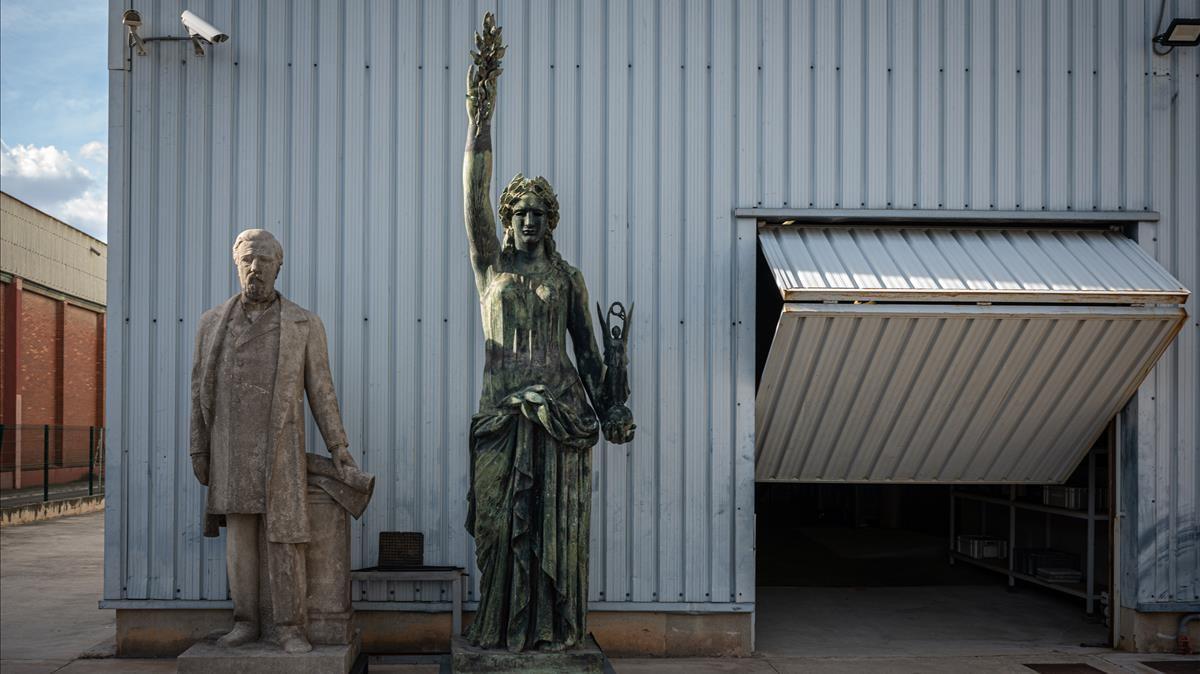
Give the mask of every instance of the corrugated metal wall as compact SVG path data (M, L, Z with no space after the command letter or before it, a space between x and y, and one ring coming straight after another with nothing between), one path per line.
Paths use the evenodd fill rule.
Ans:
M597 448L592 599L608 602L749 602L753 600L753 227L730 216L736 207L1158 210L1164 219L1142 231L1143 246L1189 288L1197 289L1197 119L1197 49L1178 49L1167 59L1149 54L1158 2L944 2L939 0L570 2L524 0L498 4L509 50L497 118L497 179L540 172L553 182L565 207L559 247L585 273L595 300L636 300L634 406L640 433L632 448ZM430 562L465 562L472 553L462 525L466 421L478 391L481 337L461 226L459 161L463 132L462 88L472 27L491 2L265 3L191 2L187 6L233 35L197 60L184 44L157 44L112 79L111 217L114 332L110 345L111 473L121 486L109 499L105 595L109 598L217 598L225 595L220 542L199 540L200 495L184 459L187 362L195 319L235 287L227 249L239 228L263 225L279 233L289 252L281 289L326 319L349 432L364 464L381 477L376 501L355 534L355 564L372 560L375 531L414 528L426 531ZM1196 323L1192 319L1139 398L1140 596L1194 598L1200 589L1196 542L1198 357ZM143 35L180 34L179 2L134 2L146 21ZM413 599L430 594L399 587L370 589L371 599ZM115 1L111 68L125 68ZM1200 15L1194 1L1167 3L1170 15Z

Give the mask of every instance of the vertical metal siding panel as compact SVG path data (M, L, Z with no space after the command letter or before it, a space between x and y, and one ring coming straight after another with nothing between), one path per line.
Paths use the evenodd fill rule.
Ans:
M368 99L371 90L366 78L368 8L362 3L353 3L344 8L345 43L342 74L345 90L343 128L345 146L342 157L341 245L338 251L342 260L342 275L338 281L340 301L338 315L321 317L331 330L341 333L339 362L334 371L345 428L351 444L350 452L358 464L362 466L366 420L368 416L365 373L368 369L365 360L368 356L365 336L368 311L364 296L366 282L365 235L366 202L370 197L365 172L370 150L366 131L370 124ZM362 531L365 521L357 520L351 524L351 563L353 567L363 567ZM310 448L318 454L324 454L324 439L318 436L311 439Z
M133 76L125 70L111 70L108 75L109 118L108 195L109 250L107 264L106 366L108 374L105 380L105 442L104 470L109 479L106 488L103 598L108 599L124 598L125 561L128 548L122 543L130 530L126 521L128 492L131 484L126 468L126 421L130 414L129 402L124 392L128 381L129 364L126 355L129 338L127 319L127 298L130 285L127 251L131 224L128 196L131 185L130 166L129 87ZM110 4L110 22L115 14L113 0Z
M293 5L290 19L291 37L287 46L288 54L290 83L287 113L290 117L289 145L285 161L290 170L288 178L288 240L284 242L290 264L284 267L285 278L282 293L302 307L315 311L317 296L315 269L322 251L318 250L317 196L320 191L318 179L317 127L318 89L317 0L304 0ZM304 433L306 441L319 439L319 432L310 410L306 407ZM288 276L288 267L297 273Z
M839 10L840 5L834 0L816 0L816 16L813 27L813 41L815 45L815 84L812 91L814 112L814 152L812 170L815 182L813 200L817 208L831 208L839 204L839 163L838 155L839 103L837 97L840 68L840 62L837 57ZM735 94L738 101L737 115L739 119L744 114L740 104L742 96L740 91ZM755 202L741 199L739 194L735 194L737 205L749 205ZM741 74L740 68L736 74L740 82Z
M156 143L131 143L133 149L130 174L130 225L127 249L130 260L140 262L129 266L129 287L138 291L131 295L128 310L127 390L123 392L128 403L129 413L125 447L129 484L128 513L126 520L128 547L126 553L125 598L142 599L149 597L148 578L150 573L151 517L150 406L153 399L151 368L148 362L151 344L150 320L153 309L150 290L154 284L150 266L141 262L153 259L153 218L156 190ZM154 50L132 68L133 95L130 127L143 137L157 133L154 97L157 93L157 79L161 50ZM147 11L143 16L147 27L162 25L160 17Z
M1141 590L1156 599L1169 598L1175 569L1173 558L1176 552L1176 535L1171 501L1174 496L1174 410L1167 402L1176 381L1176 348L1170 348L1157 366L1153 383L1154 415L1155 428L1152 458L1149 463L1155 470L1153 514L1155 544L1155 563L1150 572L1150 583ZM1176 213L1172 176L1173 162L1164 160L1172 155L1172 99L1176 90L1172 66L1173 56L1151 58L1150 108L1151 194L1154 206L1162 215L1154 230L1152 240L1143 244L1152 248L1155 257L1173 266L1174 225Z
M1095 185L1096 139L1095 135L1096 113L1096 18L1094 0L1074 0L1071 9L1071 25L1078 26L1078 30L1071 31L1072 50L1069 67L1071 144L1072 148L1070 172L1072 180L1070 206L1077 210L1086 210L1095 208Z
M392 319L394 341L391 347L396 355L394 375L399 385L393 405L392 446L394 473L389 477L391 501L385 504L389 513L388 530L421 532L420 491L423 452L420 397L409 383L419 381L422 364L416 354L421 354L422 263L412 259L414 251L420 251L423 231L444 225L423 219L423 153L422 44L423 26L421 5L410 3L398 6L397 65L393 80L398 90L393 94L397 107L395 123L396 154L395 211L393 253L396 257L395 285L389 301L394 307ZM398 601L411 601L416 598L414 583L389 583L389 598ZM448 214L445 226L451 235L463 236L461 213ZM473 570L472 560L464 560L468 569ZM466 453L464 446L456 450Z
M839 5L841 17L837 34L840 38L838 52L840 67L836 96L840 124L838 132L839 165L838 170L840 201L834 204L846 208L865 207L865 177L866 145L863 140L867 132L864 92L866 77L865 53L867 45L864 0L847 0Z
M786 14L788 23L785 32L792 38L768 44L768 51L772 45L785 52L787 76L785 84L787 89L785 123L788 178L784 202L796 208L812 207L813 195L812 187L815 152L813 135L814 83L812 53L814 47L812 38L814 7L814 0L801 0L787 4ZM708 107L713 111L721 102L714 88L709 93ZM716 44L709 44L710 59L717 59Z
M1098 174L1097 185L1098 190L1095 206L1104 210L1115 210L1124 203L1121 187L1121 130L1120 125L1122 113L1121 68L1121 3L1117 0L1103 0L1097 9L1098 17L1097 43L1098 60L1095 66L1098 72L1097 81L1096 161Z
M150 447L151 457L151 548L149 598L170 599L175 597L175 573L177 462L180 456L176 427L180 420L177 356L180 344L178 340L177 306L180 222L183 216L181 186L183 164L171 161L185 149L180 146L183 117L181 98L184 72L180 53L186 54L183 44L162 43L164 49L158 60L158 87L156 99L152 99L157 115L158 168L155 178L157 182L157 210L146 214L155 224L151 272L154 278L152 291L150 372L153 376ZM176 3L167 3L159 8L169 16L177 16L182 10Z
M589 211L583 209L583 195L592 191L584 188L581 176L602 153L583 155L581 151L584 140L581 130L581 95L584 84L580 79L580 53L583 36L579 4L555 3L549 15L551 38L550 68L545 75L552 85L551 107L553 112L552 167L552 178L562 210L560 226L555 233L555 241L563 258L580 271L590 296L598 302L604 302L601 270L605 265L600 212L594 208ZM604 538L604 456L608 448L602 437L592 451L589 543L591 550L601 550ZM589 559L588 601L604 601L605 556L596 554ZM599 140L598 134L588 134L591 140Z
M367 149L365 229L365 254L362 266L366 311L364 353L370 364L365 367L365 418L362 433L356 440L362 460L361 467L377 476L379 501L392 505L392 488L397 446L390 433L395 382L392 362L395 356L390 347L392 323L389 308L397 291L391 279L395 264L392 236L397 225L393 208L396 179L393 170L396 145L392 91L396 80L394 52L398 48L394 30L397 5L375 1L367 5L366 65L368 85L365 144ZM378 560L378 534L389 529L389 508L368 508L356 526L361 532L361 566L371 566ZM388 582L365 583L365 599L373 601L391 600Z
M1008 210L1016 208L1018 187L1017 158L1020 146L1018 131L1019 106L1017 73L1019 44L1023 41L1017 25L1017 5L1011 2L999 2L996 6L994 85L993 99L995 111L994 148L994 201L996 208Z
M462 172L454 151L438 150L448 156L443 181L446 186L446 206L447 254L444 265L447 271L447 311L448 381L445 455L447 464L442 485L442 507L446 512L446 546L445 563L468 566L469 537L464 528L468 479L469 418L478 399L479 388L473 385L475 369L482 366L473 358L483 339L476 340L477 295L462 223L457 214L463 212L463 191L459 188ZM455 148L465 133L466 111L462 101L462 83L469 59L469 37L482 16L474 16L470 3L453 4L445 40L448 56L446 103L448 125L445 137L434 147ZM436 584L439 595L435 598L448 601L450 597L448 583Z
M681 2L666 1L659 5L659 39L657 59L658 83L657 115L660 161L657 213L658 225L657 257L654 301L660 345L656 353L659 400L658 450L659 456L659 599L669 601L683 601L688 560L686 554L685 519L686 507L685 465L690 458L685 451L683 369L683 329L679 298L683 291L681 274L683 266L681 255L683 204L686 196L683 189L683 141L682 106L667 103L681 100L682 84L680 64L682 42L681 31L662 31L662 25L679 26L683 18Z
M629 223L630 91L628 3L620 0L601 6L598 2L585 5L582 31L584 35L582 66L585 151L593 160L585 171L585 185L603 185L603 191L583 190L583 194L596 194L582 203L584 210L602 213L606 249L603 284L596 287L602 303L630 298L628 253L630 238ZM603 448L603 455L593 460L603 465L603 557L605 598L610 601L629 601L632 592L631 533L633 525L631 502L630 447L626 445ZM636 419L642 421L652 399L647 391L635 391L630 401ZM638 340L643 343L647 335L641 334Z
M107 65L109 71L127 69L130 52L126 30L121 21L121 17L124 11L130 7L131 3L119 0L107 0L107 32L106 43ZM110 91L110 96L114 93Z
M967 101L966 81L967 55L966 37L968 30L965 13L966 4L949 3L944 6L945 12L939 37L942 41L943 59L943 116L942 157L943 197L945 208L969 208L969 192L965 180L968 168Z
M682 333L680 388L683 396L684 508L684 596L688 602L711 602L711 578L714 558L720 555L712 540L711 489L710 479L713 455L709 408L712 372L707 310L710 211L708 178L711 159L709 152L709 74L708 9L706 3L688 3L683 6L684 41L682 57L683 91L682 121L683 143L681 158L683 169L682 240L677 248L681 267L682 299L680 318ZM779 198L786 199L782 146L780 142L777 188ZM782 95L776 106L784 113ZM774 67L782 73L783 63L778 61ZM778 49L781 59L785 50Z
M422 322L421 349L425 361L421 364L421 388L425 392L421 410L421 482L419 489L420 530L424 532L427 564L444 564L447 557L444 537L448 522L442 507L442 489L446 458L445 431L450 411L446 409L447 361L446 326L446 260L450 234L447 230L452 215L447 212L445 194L450 187L442 184L451 158L435 144L427 141L446 137L449 77L444 40L448 30L448 6L440 3L428 3L424 6L423 47L423 112L425 145L421 154L423 161L423 222L428 223L422 235L422 257L430 266L423 266L421 289L423 301L420 315ZM419 600L429 600L437 588L434 584L421 584L417 589Z
M1120 196L1125 209L1142 210L1148 208L1146 189L1147 168L1146 163L1146 126L1148 119L1146 88L1148 77L1147 50L1143 48L1144 19L1145 7L1151 0L1143 2L1127 2L1122 4L1118 20L1122 26L1120 46L1122 69L1121 77L1122 119L1124 125L1122 129L1123 160L1121 164L1122 192Z
M890 121L888 129L890 148L890 161L888 168L889 198L885 206L899 208L917 208L919 173L916 162L916 151L919 120L917 82L920 44L917 38L917 24L918 0L900 0L888 5L891 12L888 22L891 33L889 63Z
M293 38L293 31L289 21L292 9L287 4L267 3L263 8L265 46L260 67L263 77L266 98L262 107L263 153L259 157L264 175L262 217L259 226L273 232L280 240L286 251L292 251L291 195L288 190L290 135L290 86L289 45ZM278 284L283 293L290 293L291 267L285 264Z
M787 120L791 112L787 107L789 64L784 39L788 13L800 9L785 4L784 0L763 0L759 15L761 74L760 80L761 118L758 133L761 161L760 167L762 203L767 207L781 207L787 205L786 189L791 160L787 155L789 126Z
M302 0L292 5L289 27L291 31L287 56L288 96L283 114L289 118L288 150L284 158L287 178L289 237L285 244L289 258L294 262L283 293L303 307L312 307L314 300L312 268L316 266L316 215L314 206L317 187L314 137L316 133L316 58L314 36L316 13L316 0ZM310 436L306 426L306 438Z
M739 103L736 114L738 153L737 171L734 184L735 204L752 204L761 193L758 181L758 143L753 126L760 100L756 93L761 85L757 72L759 65L759 8L756 3L740 2L735 9L738 29L735 66L736 90ZM747 457L753 457L753 411L749 403L754 397L752 369L746 377L746 368L753 368L753 284L755 264L755 238L749 220L737 221L732 295L731 300L739 326L735 340L734 390L736 398L734 423L736 451ZM753 527L753 463L735 462L734 475L735 501L739 512L738 528ZM739 601L753 601L754 591L753 547L742 544L735 553L735 593ZM749 330L751 343L744 341ZM743 360L748 352L750 361Z
M1178 421L1173 449L1178 461L1174 471L1177 481L1175 497L1175 524L1178 546L1175 558L1176 578L1170 589L1177 601L1195 601L1200 599L1200 513L1197 508L1200 497L1200 462L1197 458L1200 433L1200 373L1200 304L1196 298L1200 287L1200 192L1194 188L1200 181L1200 169L1195 150L1200 144L1200 56L1195 49L1176 49L1176 79L1178 83L1172 145L1176 153L1175 195L1177 200L1174 228L1174 261L1168 268L1192 293L1186 305L1189 317L1176 342L1178 353L1177 382L1172 392ZM1192 2L1189 13L1194 16L1200 8L1200 3Z
M753 403L755 386L755 302L756 238L752 219L735 220L737 243L733 277L732 302L736 311L734 385L734 496L736 509L734 557L736 600L740 602L754 602L756 595L755 564L755 517L754 446L755 412Z
M917 133L917 162L914 168L917 175L918 185L917 204L922 208L929 209L943 206L942 173L944 166L942 159L942 145L945 114L944 74L941 47L944 43L941 26L941 8L939 0L918 0L918 14L915 35L918 64L916 70L917 85L914 89L915 114L918 120Z
M262 28L262 5L254 3L235 4L233 29L248 37L234 42L235 122L235 164L234 221L237 231L261 226L264 171L263 163L262 113L265 79L259 67L263 62L265 46L260 39Z
M554 33L552 20L554 3L550 0L526 0L526 12L525 19L528 31L521 45L522 51L527 52L525 91L529 99L529 106L525 113L528 118L527 154L524 169L527 176L542 175L553 179L553 146L557 138L557 131L553 124L554 95L551 65L553 56L552 47L557 37Z
M319 34L316 59L317 82L316 139L317 186L324 187L316 190L317 229L314 244L323 259L311 270L315 291L314 303L307 308L321 317L326 326L331 369L338 395L344 395L345 381L341 375L343 363L341 325L343 320L340 314L343 260L339 253L345 224L341 208L343 181L342 151L344 146L343 121L345 82L342 70L344 61L345 19L340 7L331 3L320 3L317 21ZM307 430L314 443L320 440L311 423ZM350 436L351 445L356 445L355 436Z
M761 51L759 41L759 32L761 17L761 0L748 0L737 5L735 18L736 34L729 37L736 42L737 114L738 126L736 136L738 145L737 170L737 203L761 205L762 186L760 181L761 161L760 112L762 101Z
M234 65L238 52L234 49L213 49L206 52L211 74L211 127L207 132L212 138L203 140L211 154L211 173L206 179L211 190L206 211L210 225L207 235L207 284L204 309L214 307L229 297L235 287L235 273L232 262L231 249L236 229L234 214L236 174L234 168L236 145L236 79ZM201 599L225 600L227 596L224 529L218 538L203 538ZM216 24L233 26L234 12L232 1L214 2L210 11Z
M1069 81L1067 71L1070 67L1068 50L1069 40L1060 39L1051 33L1049 26L1067 26L1070 20L1067 3L1053 3L1046 6L1043 27L1046 35L1043 83L1046 99L1043 109L1045 124L1043 151L1046 176L1043 209L1056 210L1065 210L1070 202L1070 177L1068 171L1068 161L1071 156L1071 115Z
M730 298L736 278L732 276L738 221L734 220L728 205L734 203L735 129L735 43L724 34L725 27L731 26L736 6L727 0L711 0L711 15L707 33L712 64L710 96L709 214L708 303L711 353L719 355L709 360L712 460L713 574L712 601L736 601L735 577L738 547L752 547L753 530L741 530L737 517L736 486L734 465L742 455L735 436L734 411L739 401L737 396L733 324L735 320ZM792 155L797 164L811 166L803 155Z
M532 133L545 133L546 127L533 126L529 116L536 103L528 98L529 64L533 54L524 46L531 41L528 36L529 10L525 0L515 0L497 4L497 22L502 28L505 43L511 47L504 60L502 95L498 96L493 125L494 148L493 207L497 207L500 192L518 171L530 176L537 176L536 169L530 164L527 138ZM437 3L429 3L426 12L437 7ZM431 38L423 35L422 40Z
M889 139L892 117L891 103L893 95L890 85L892 75L890 58L891 30L889 11L890 7L887 0L867 0L865 11L865 58L860 89L865 91L865 98L862 102L866 110L864 129L865 142L861 156L863 167L862 176L865 180L864 203L871 208L891 208L891 203L888 176L892 164Z
M631 240L631 300L646 308L635 316L631 334L644 336L635 347L634 360L644 365L633 368L632 390L654 402L649 413L639 418L639 429L631 448L633 459L632 509L633 601L658 601L662 595L659 588L659 531L658 498L662 488L658 476L660 419L657 402L661 399L655 367L661 343L656 321L657 299L654 294L653 274L659 260L653 233L657 226L658 163L660 156L656 149L658 137L657 118L657 81L655 69L656 15L653 3L631 2L632 38L631 59L628 65L633 74L630 116L632 143L629 228Z
M967 193L968 201L975 209L984 210L993 206L993 173L995 169L995 156L993 152L993 134L996 128L993 69L994 31L995 27L994 2L967 3L967 61L964 74L968 91L967 108L968 132L966 149L968 161Z
M1018 168L1021 173L1016 207L1034 210L1045 205L1045 120L1044 57L1046 24L1043 20L1045 6L1042 0L1025 0L1019 7L1020 25L1019 32L1020 48L1018 54L1018 87L1016 93L1020 102L1020 119L1018 131L1020 139Z

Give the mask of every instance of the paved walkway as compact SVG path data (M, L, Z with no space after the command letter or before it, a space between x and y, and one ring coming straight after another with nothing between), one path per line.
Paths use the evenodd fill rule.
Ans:
M67 665L83 651L113 635L115 630L114 612L97 609L102 587L104 514L99 512L0 529L0 669L5 674L24 672L52 672Z
M0 670L3 674L166 673L175 672L175 660L79 659L80 654L115 634L114 612L96 608L102 584L103 513L95 513L0 529ZM886 653L864 640L862 647L818 655L808 648L786 648L778 645L795 641L797 634L782 623L805 620L794 610L779 615L765 609L760 611L760 640L772 645L769 654L743 659L617 659L612 666L619 674L667 673L692 674L817 672L830 674L873 673L1033 673L1027 664L1085 664L1103 672L1157 672L1141 662L1172 660L1176 666L1194 665L1191 671L1200 672L1200 658L1117 653L1103 649L1053 646L1047 643L1017 654L1007 648L982 657L953 651L939 655L894 651ZM419 657L374 657L369 668L374 673L435 674L449 670L443 658ZM774 639L761 639L775 629ZM1075 634L1062 639L1068 643Z

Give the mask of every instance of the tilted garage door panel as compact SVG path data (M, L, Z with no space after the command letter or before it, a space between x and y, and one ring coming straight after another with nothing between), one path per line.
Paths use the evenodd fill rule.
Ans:
M944 482L1061 482L1066 477L1131 394L1181 326L1185 313L1178 307L1137 307L893 305L815 305L785 304L756 399L757 479L761 481Z
M805 302L829 300L927 302L988 301L993 302L1091 304L1183 303L1189 292L1130 239L1114 231L1102 229L993 228L946 226L795 225L762 227L758 238L783 300Z

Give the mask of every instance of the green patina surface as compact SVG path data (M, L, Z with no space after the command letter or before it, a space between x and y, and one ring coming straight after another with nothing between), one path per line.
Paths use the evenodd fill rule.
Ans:
M631 441L635 425L620 392L627 379L624 343L605 336L613 367L607 368L594 339L587 289L581 273L564 261L555 248L553 235L559 212L557 199L547 180L517 175L505 189L498 209L505 236L499 241L489 197L492 168L490 125L503 46L493 16L486 15L468 78L467 106L470 120L464 163L465 218L486 340L483 385L479 408L471 423L471 481L467 529L475 537L481 577L480 607L466 637L476 648L554 651L576 649L585 641L591 489L591 451L602 430L609 442ZM573 346L575 365L567 354L568 335Z

